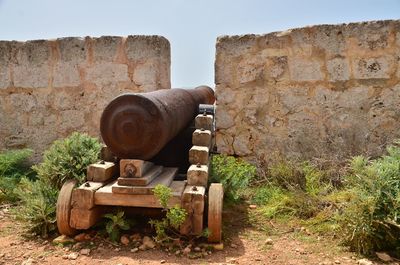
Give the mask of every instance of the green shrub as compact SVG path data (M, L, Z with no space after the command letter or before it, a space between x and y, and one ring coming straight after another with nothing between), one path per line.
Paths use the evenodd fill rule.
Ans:
M43 162L33 168L41 179L48 181L53 187L60 189L63 183L68 179L77 179L79 183L84 183L86 170L88 165L97 161L100 153L101 145L97 139L84 134L75 132L72 135L65 139L55 141L46 152L45 150Z
M352 199L343 205L343 212L339 217L340 224L345 236L345 243L353 250L363 254L371 254L375 251L386 250L391 250L398 254L400 250L400 148L397 146L389 146L387 149L388 155L369 162L365 157L354 157L350 164L352 172L346 179Z
M218 182L222 183L225 190L224 197L230 200L236 201L240 198L244 189L248 187L252 180L256 179L256 167L248 163L241 159L230 156L222 155L213 155L211 162L211 173L210 182Z
M123 230L129 230L131 226L131 222L127 220L124 216L124 212L123 211L119 211L116 215L110 213L103 216L108 219L109 219L106 223L106 231L108 234L111 241L116 242L120 239L122 229Z
M34 174L27 162L28 158L32 155L32 151L28 149L24 149L20 150L14 150L5 152L0 154L0 201L15 202L19 199L15 191L19 182L22 177L28 177L32 178Z
M42 163L33 167L37 174L38 179L33 181L23 178L17 193L21 203L17 213L18 217L25 222L27 229L32 232L46 237L49 233L55 229L55 211L56 203L59 191L66 179L77 179L80 183L84 182L86 169L88 165L97 161L101 146L97 139L88 136L87 134L74 133L66 139L55 141L47 151L45 151L44 158Z
M166 217L160 220L150 220L150 223L154 228L156 232L156 240L160 243L167 241L171 239L170 235L179 235L178 229L182 225L186 218L187 214L186 210L177 205L176 205L168 209L168 202L172 195L172 190L168 187L164 185L158 184L154 189L154 194L158 199L163 209L166 213Z
M23 221L28 231L34 234L42 235L40 236L47 237L50 233L56 229L56 213L55 211L58 194L58 190L41 180L32 181L24 177L21 180L20 184L17 189L17 193L20 200L20 206L16 208L15 213L18 219Z

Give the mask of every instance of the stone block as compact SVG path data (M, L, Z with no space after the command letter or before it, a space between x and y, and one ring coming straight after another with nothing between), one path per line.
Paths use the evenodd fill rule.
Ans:
M72 37L68 37L64 38L61 38L57 39L58 45L59 45L60 57L60 61L65 62L71 62L75 64L78 64L83 62L86 61L87 56L87 52L86 43L84 38Z
M212 134L210 130L205 130L197 129L193 132L192 139L192 143L193 145L210 147L212 138Z
M36 109L38 105L36 99L33 95L26 93L28 94L22 93L16 93L10 95L10 101L14 111L18 113L22 112L27 113L28 113Z
M124 64L110 63L100 63L102 64L97 64L92 67L88 68L87 71L86 79L91 82L95 83L97 85L106 85L112 83L121 82L126 81L124 82L129 82L130 80L128 76L128 66Z
M5 65L0 65L0 89L4 89L9 87L11 83L10 72L8 65L4 66Z
M187 181L188 185L196 186L200 186L207 187L208 181L208 174L209 174L207 165L191 165L188 170L187 175Z
M234 120L236 113L233 111L229 111L223 108L223 106L222 106L216 109L216 127L220 129L226 129L231 127L235 125L235 121Z
M241 84L255 81L260 79L263 77L264 63L264 59L260 56L253 55L248 58L244 57L240 62L237 67L237 76L238 80Z
M134 70L133 77L134 82L139 85L146 85L150 84L154 86L157 86L158 75L159 69L159 64L158 60L150 60L151 59L148 60L142 64L137 64Z
M59 88L60 87L70 87L79 86L80 82L80 76L78 66L75 62L59 62L55 65L53 75L53 87Z
M135 35L137 36L128 36L126 40L126 50L127 58L132 61L147 60L151 58L155 58L170 59L170 46L169 42L166 38L159 36L141 36Z
M99 38L93 38L93 49L94 57L95 61L101 62L102 61L113 62L117 54L118 47L121 45L122 41L122 37L114 36L103 36Z
M76 110L67 110L61 112L61 118L59 126L59 129L64 132L68 130L77 129L83 126L85 122L84 114L82 111Z
M385 79L390 78L391 60L387 57L378 57L374 58L367 58L355 59L352 61L353 67L353 73L355 78L360 79Z
M14 65L14 86L24 88L44 88L48 87L49 79L49 72L50 70L48 64L36 65L24 64Z
M21 66L22 65L39 65L46 64L50 57L50 49L49 42L45 40L37 40L33 41L28 41L24 43L20 43L14 46L17 48L16 55L17 64Z
M207 165L209 161L209 149L208 147L198 146L193 146L189 151L189 163L197 165L198 164L203 165Z
M241 132L233 138L233 144L232 144L235 154L240 156L244 156L248 155L252 153L252 147L253 143L251 139L251 135L250 135L249 131L245 131Z
M323 75L321 71L321 66L319 62L320 61L312 60L307 60L305 59L293 57L289 59L289 68L290 76L293 81L318 81L323 80Z
M285 76L288 71L288 60L287 56L276 56L272 57L267 57L267 62L264 68L264 74L266 78L272 78L276 80L281 80Z
M329 81L334 81L332 82L339 81L345 81L349 80L350 76L350 74L349 65L347 60L343 58L334 58L336 59L328 60L327 63L327 68L329 76Z
M213 116L211 115L206 115L200 114L196 116L195 121L195 125L196 129L200 129L202 128L208 130L213 131L214 127L213 126Z
M11 82L9 64L10 66L10 59L12 47L10 42L6 41L0 41L0 89L4 89L10 86Z

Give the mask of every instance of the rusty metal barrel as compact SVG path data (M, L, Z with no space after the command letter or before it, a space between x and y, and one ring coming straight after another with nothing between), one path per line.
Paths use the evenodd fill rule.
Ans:
M148 160L155 156L165 145L181 131L187 127L197 114L199 104L213 104L215 100L214 93L210 87L205 86L201 86L193 89L167 89L144 93L131 93L123 94L115 98L107 105L102 114L100 122L100 129L102 137L105 143L114 154L120 158L124 158Z

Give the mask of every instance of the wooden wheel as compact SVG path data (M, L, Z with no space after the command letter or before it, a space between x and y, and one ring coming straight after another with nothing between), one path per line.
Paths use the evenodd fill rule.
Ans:
M77 183L77 180L67 180L63 185L59 194L57 201L56 209L56 213L57 225L59 233L68 236L72 236L76 233L76 229L70 226L70 216L72 207L71 202L72 192Z
M223 195L223 189L222 184L218 183L212 183L209 188L208 203L208 229L210 233L208 240L211 243L217 243L221 241L222 237L222 217Z

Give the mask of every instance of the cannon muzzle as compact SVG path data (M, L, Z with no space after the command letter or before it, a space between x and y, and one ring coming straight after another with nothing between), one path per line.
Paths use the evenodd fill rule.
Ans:
M199 104L213 104L215 100L213 90L209 87L205 86L201 86L194 89L167 89L144 93L133 93L123 94L115 98L107 105L102 114L100 124L100 129L102 137L105 143L114 154L120 158L124 158L148 160L152 158L173 138L181 131L188 126L197 114Z

